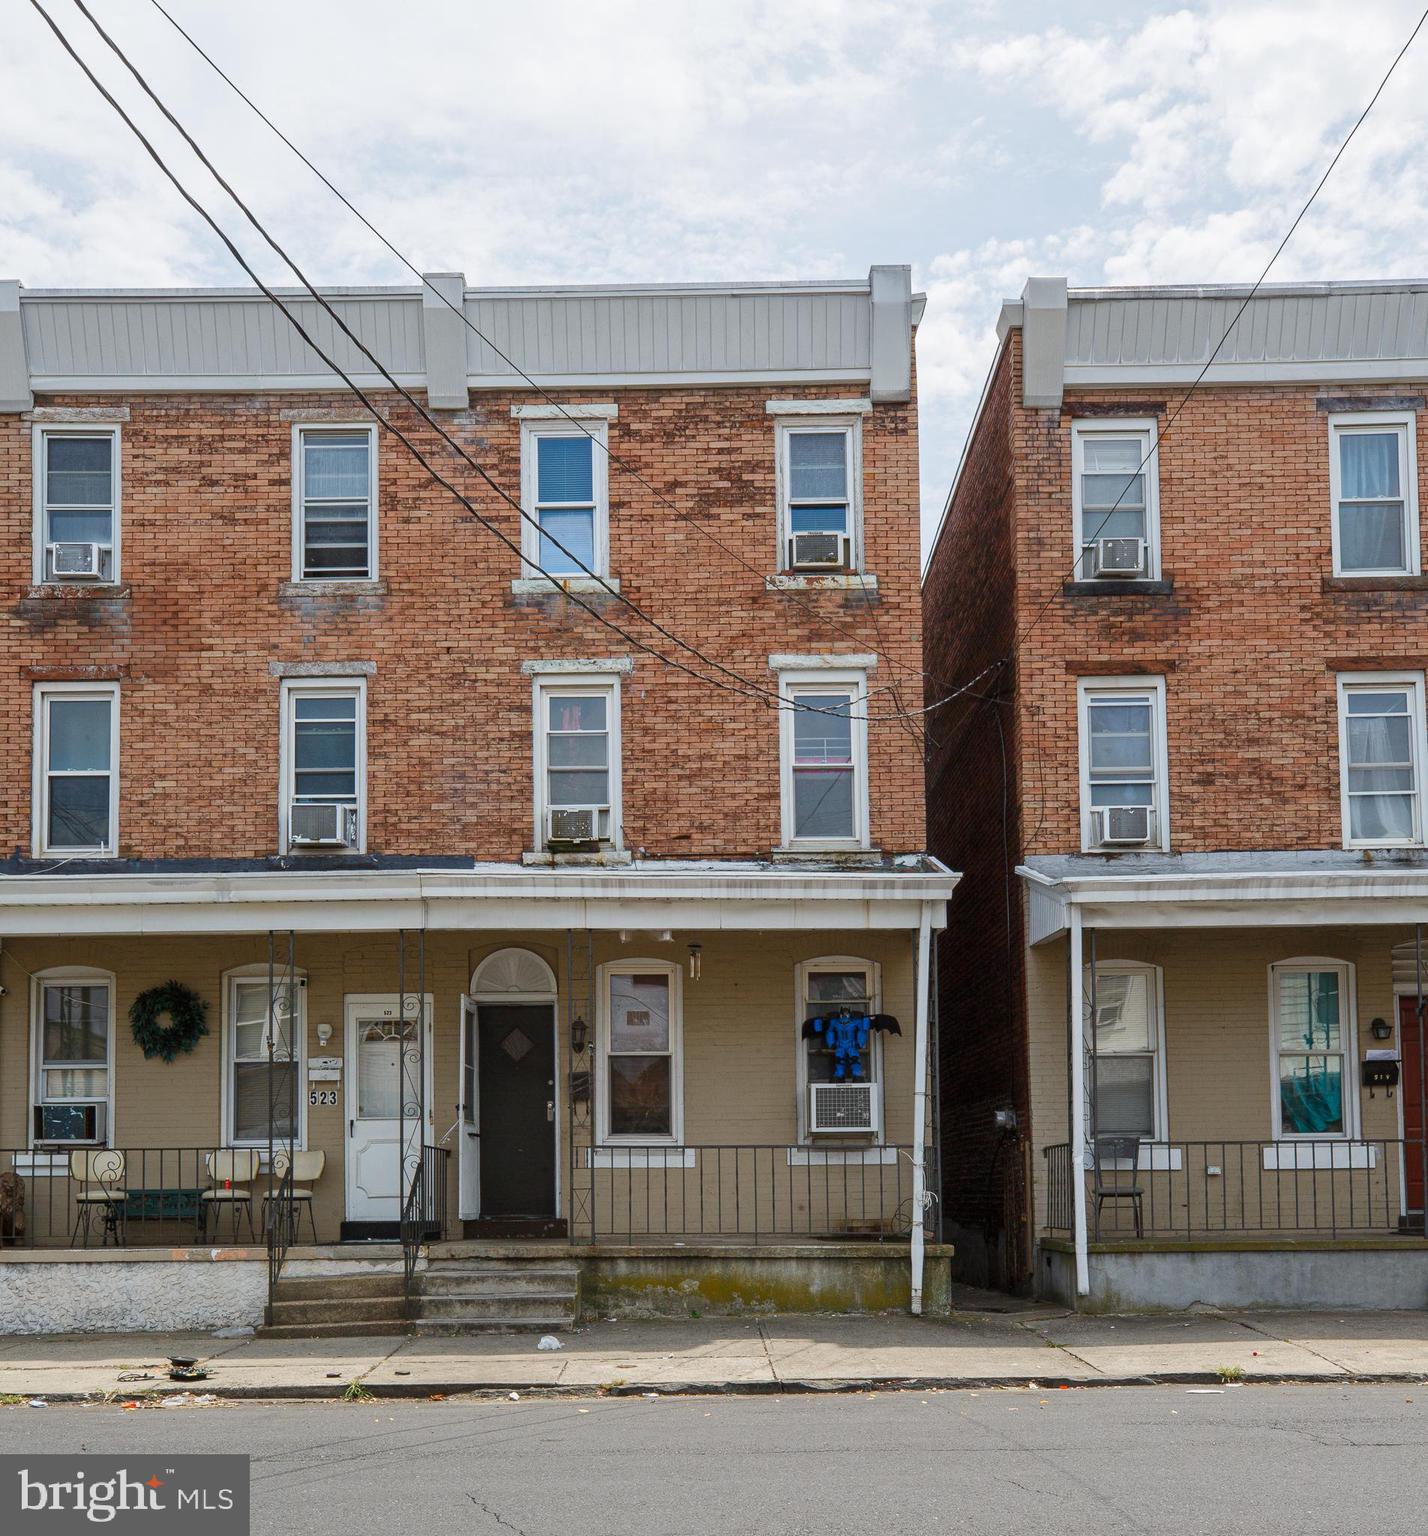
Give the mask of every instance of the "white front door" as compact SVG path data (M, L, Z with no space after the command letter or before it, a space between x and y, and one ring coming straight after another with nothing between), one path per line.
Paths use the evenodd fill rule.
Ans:
M402 1017L402 1000L396 994L348 996L345 1006L345 1033L348 1133L346 1160L346 1208L348 1221L398 1223L406 1190L420 1158L423 1140L431 1137L431 1000L422 1009L415 994L405 998L406 1014ZM417 1033L419 1012L425 1022L421 1040ZM427 1105L425 1138L421 1109L423 1101Z
M463 995L461 1007L460 1036L460 1103L458 1107L458 1212L460 1220L477 1220L480 1215L480 1161L477 1030L477 1008L472 998Z

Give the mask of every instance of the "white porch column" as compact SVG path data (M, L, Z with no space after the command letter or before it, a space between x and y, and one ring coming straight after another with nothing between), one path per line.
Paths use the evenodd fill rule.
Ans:
M1089 1276L1085 1169L1086 1130L1085 1035L1083 930L1080 909L1073 903L1069 905L1068 1002L1070 1108L1070 1163L1072 1186L1076 1287L1078 1295L1089 1294Z
M911 1313L921 1315L922 1307L925 1237L923 1227L925 1213L926 1177L924 1151L928 1129L928 1057L930 1018L931 907L925 902L920 905L915 967L916 979L914 1047L913 1162L911 1249Z

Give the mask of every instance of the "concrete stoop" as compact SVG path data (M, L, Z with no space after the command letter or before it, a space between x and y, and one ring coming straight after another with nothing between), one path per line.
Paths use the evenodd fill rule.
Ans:
M265 1337L350 1337L400 1334L407 1331L401 1273L334 1273L317 1276L280 1277L274 1292L271 1320L257 1331Z

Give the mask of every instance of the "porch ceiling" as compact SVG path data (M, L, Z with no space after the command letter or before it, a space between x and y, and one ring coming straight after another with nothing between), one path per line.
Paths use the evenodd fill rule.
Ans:
M1083 925L1100 929L1392 925L1428 921L1428 851L1285 850L1241 853L1103 855L1085 854L1031 857L1017 870L1029 888L1031 944L1043 943L1067 932L1072 908L1078 909Z
M729 861L641 861L619 868L546 868L477 862L465 867L144 871L26 873L0 877L0 931L9 936L68 934L191 934L264 931L523 930L690 928L721 930L917 930L924 905L930 905L933 928L945 927L946 904L960 877L928 855L903 863L848 867Z

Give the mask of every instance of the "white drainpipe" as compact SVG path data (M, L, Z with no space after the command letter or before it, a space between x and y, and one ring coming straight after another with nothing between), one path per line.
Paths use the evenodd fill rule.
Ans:
M922 1314L925 1237L923 1227L925 1212L926 1176L924 1152L928 1121L928 1049L930 1022L930 997L931 909L928 903L921 903L917 936L914 1052L913 1169L911 1247L911 1313Z
M1086 1183L1086 1154L1085 1007L1083 994L1085 982L1082 921L1079 908L1071 903L1069 912L1068 1001L1070 1093L1070 1164L1072 1184L1076 1292L1086 1296L1090 1291L1089 1278Z

